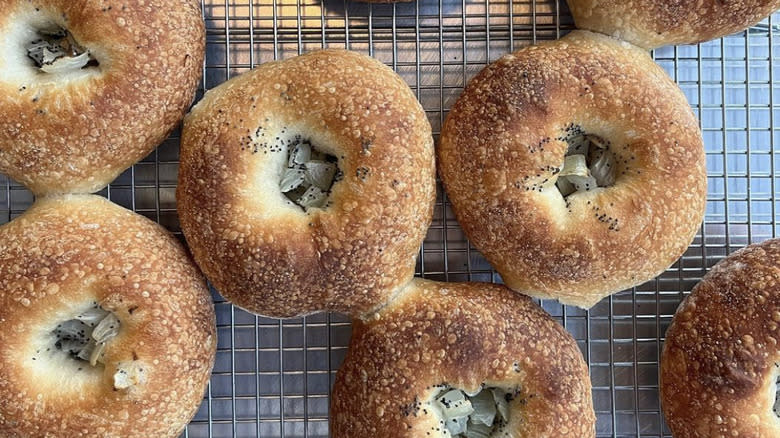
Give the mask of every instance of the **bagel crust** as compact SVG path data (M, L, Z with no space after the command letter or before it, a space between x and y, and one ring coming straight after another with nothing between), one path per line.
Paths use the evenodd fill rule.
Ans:
M702 221L706 198L705 154L697 122L681 91L646 53L626 43L585 31L576 31L560 40L522 49L486 67L470 83L452 109L443 127L439 152L440 174L457 218L472 243L484 254L510 288L541 298L556 298L563 303L588 308L609 294L637 285L658 275L684 253ZM562 135L572 129L599 136L609 143L615 158L615 182L611 186L594 188L564 197L555 184L569 146Z
M595 416L587 367L575 341L563 328L529 298L512 292L502 286L483 283L443 283L414 279L400 295L385 308L365 320L353 321L353 335L347 355L334 384L331 414L332 435L336 437L433 438L445 436L438 419L430 411L420 407L437 385L444 383L470 392L484 383L490 386L519 387L519 392L509 404L509 420L503 432L513 437L595 437Z
M739 250L714 266L679 307L667 332L661 362L661 401L666 420L676 438L740 437L767 438L780 436L780 421L773 410L777 382L780 366L780 240L774 239Z
M199 407L215 358L216 341L214 308L203 278L179 242L159 225L91 194L39 199L26 213L0 228L0 434L4 437L177 437ZM118 318L120 326L117 335L107 343L102 362L94 366L56 351L50 340L53 329L94 302ZM131 385L118 385L118 377L128 369L138 370L144 377Z
M431 128L419 103L403 80L386 66L364 55L340 50L324 50L282 61L265 64L210 91L185 119L177 195L181 226L198 264L218 290L235 304L255 313L277 317L290 317L328 310L360 315L381 305L413 276L416 256L431 220L435 194L435 167ZM327 207L304 209L288 201L279 189L280 173L287 159L285 139L301 136L338 159L343 178L332 186Z
M711 40L741 31L757 23L780 8L780 0L673 0L567 0L570 9L578 28L607 34L647 49L651 49L667 45L692 44Z
M205 45L205 32L199 2L194 0L0 0L0 149L0 171L23 184L38 195L65 193L90 193L101 189L127 168L147 155L165 139L179 123L193 99L201 76ZM99 62L98 66L78 69L70 73L42 73L27 56L24 44L35 37L35 28L52 25L64 29Z

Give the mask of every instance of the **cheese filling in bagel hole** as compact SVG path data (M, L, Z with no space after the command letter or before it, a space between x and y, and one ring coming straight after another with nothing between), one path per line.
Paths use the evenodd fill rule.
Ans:
M108 346L115 341L122 328L122 324L116 314L101 307L95 300L90 303L77 307L75 313L71 310L64 318L60 317L58 322L41 333L37 340L32 360L34 366L55 369L59 372L72 373L69 377L75 378L102 375L104 367L108 364L105 353ZM133 353L133 359L112 364L116 366L111 383L116 390L125 389L146 381L144 362Z
M772 390L771 396L772 396L774 401L773 404L773 411L776 417L780 420L780 364L775 364L775 372L778 374L775 378L775 384Z
M596 135L587 133L578 125L570 124L565 130L564 134L558 140L566 142L568 146L565 156L563 165L557 175L556 187L564 198L578 192L586 192L599 187L604 188L614 185L616 178L616 159L610 148L610 142Z
M511 414L510 402L520 393L518 388L511 389L482 385L476 392L471 392L442 383L434 388L433 395L429 400L421 403L416 402L413 410L409 414L418 416L418 411L431 412L439 421L438 425L431 431L430 436L436 436L466 438L483 438L508 436L506 428Z
M95 367L104 364L104 351L108 343L118 335L121 324L117 317L111 312L105 310L95 301L91 305L69 319L59 322L49 334L48 345L45 351L37 350L36 355L46 354L63 356L78 362L83 366Z
M92 57L90 51L81 46L67 30L56 25L52 25L48 27L35 29L35 38L26 45L27 56L34 62L36 67L45 73L51 73L66 72L99 65L96 59Z
M102 68L98 59L106 58L105 50L100 47L92 47L79 40L77 32L73 33L67 28L64 16L55 10L42 7L34 9L31 4L22 7L14 13L13 17L6 19L6 25L0 34L0 70L4 71L0 81L18 84L20 93L33 88L37 83L66 82L102 74Z
M289 203L293 203L305 210L312 208L326 208L328 204L328 198L333 185L344 177L338 166L338 161L336 157L320 150L312 144L310 140L298 135L293 137L286 146L287 150L287 157L284 168L281 173L279 187Z

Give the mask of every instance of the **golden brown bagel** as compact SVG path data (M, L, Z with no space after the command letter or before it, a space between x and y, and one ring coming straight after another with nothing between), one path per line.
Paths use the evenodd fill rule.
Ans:
M25 185L37 194L70 193L87 193L99 190L124 170L151 152L177 125L192 101L201 75L205 44L204 27L199 4L196 0L0 0L0 121L0 171ZM30 43L43 39L43 32L68 30L80 53L87 54L91 61L83 67L65 67L58 62L75 58L65 56L45 66L56 71L45 72L28 53ZM60 48L65 44L61 38L57 44Z
M200 405L214 360L216 341L214 308L205 282L179 242L157 224L94 195L70 195L59 198L47 198L37 201L26 213L0 228L0 437L177 437ZM79 360L72 349L83 350L84 343L65 344L76 337L93 340L101 326L114 333L103 340L102 352ZM64 334L65 327L74 323L88 332ZM80 323L90 313L100 313L89 325Z
M439 158L440 173L457 218L469 238L497 270L510 288L538 297L555 298L566 304L589 308L605 296L653 278L673 263L687 248L701 222L705 205L706 183L704 150L697 122L681 91L644 51L600 34L577 30L563 39L519 50L486 67L469 84L449 114L442 131ZM607 149L590 148L611 153L613 183L564 196L557 186L573 142L591 135Z
M690 44L707 41L741 31L758 22L780 8L780 0L585 0L567 0L577 27L583 29L604 33L648 49L677 44Z
M742 437L767 438L780 436L780 404L776 404L777 381L780 374L780 258L780 240L774 239L739 250L714 266L679 307L667 332L661 363L661 398L665 418L676 438Z
M509 392L508 417L491 436L512 437L569 437L583 438L595 436L595 421L588 370L576 342L560 325L527 297L514 293L502 286L478 283L441 283L415 279L386 307L366 319L353 321L353 335L345 361L338 373L333 391L331 415L332 435L337 438L367 437L398 438L434 438L446 436L440 418L431 408L432 400L443 384L473 393L480 390L481 386L506 388Z
M418 249L431 220L435 193L435 168L431 129L423 110L405 82L389 68L366 56L341 50L324 50L278 62L267 63L210 91L185 119L177 196L182 229L199 265L219 291L236 305L256 313L278 317L289 317L327 310L361 315L379 306L412 277ZM330 155L342 174L330 187L326 205L304 209L281 193L280 182L289 165L292 151L304 142Z

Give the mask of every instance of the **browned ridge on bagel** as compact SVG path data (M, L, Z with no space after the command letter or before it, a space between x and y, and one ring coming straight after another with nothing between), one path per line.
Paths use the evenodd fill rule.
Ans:
M538 297L555 298L566 303L588 308L606 296L649 280L665 270L684 253L702 221L706 198L705 156L698 124L681 90L644 51L603 35L577 30L560 40L524 48L489 65L470 82L446 119L438 152L440 174L458 221L473 244L498 271L509 288Z
M715 265L679 307L667 332L661 363L661 401L666 420L676 438L746 437L771 438L780 436L780 403L777 399L777 384L780 374L780 240L773 239L741 249Z
M348 352L333 388L331 416L331 435L340 438L360 438L373 436L385 438L420 438L463 437L463 428L492 437L586 438L595 436L595 416L587 367L580 350L570 334L529 298L514 293L502 286L484 283L442 283L415 279L386 307L366 319L353 321L353 335Z
M197 262L219 291L234 304L253 312L274 317L289 317L329 310L361 315L383 305L397 289L412 278L419 247L430 223L435 196L435 174L433 141L427 116L406 83L388 67L366 56L344 50L323 50L281 61L268 63L210 90L185 120L177 196L182 228Z
M176 437L182 432L201 402L215 357L216 333L214 309L206 283L181 244L158 224L92 194L42 198L21 216L0 227L0 437Z
M147 155L167 137L181 120L192 101L201 75L205 46L204 25L198 0L0 0L0 89L0 171L23 184L36 194L87 193L100 190L127 168Z
M578 28L604 33L648 49L669 45L699 43L735 33L755 24L780 8L780 0L587 0L567 0L576 24Z

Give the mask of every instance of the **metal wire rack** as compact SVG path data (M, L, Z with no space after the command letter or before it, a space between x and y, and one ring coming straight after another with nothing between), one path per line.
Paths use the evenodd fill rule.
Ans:
M657 279L602 301L588 312L547 301L540 303L575 336L590 366L599 437L671 437L663 421L658 398L658 363L665 331L680 300L713 264L740 246L777 236L776 121L780 119L780 87L773 78L780 63L780 40L776 34L777 15L743 33L696 46L668 47L653 52L654 59L679 83L701 121L706 146L709 183L706 220L686 255ZM408 83L423 104L437 137L444 118L467 81L489 62L510 51L539 41L557 38L574 28L564 0L420 0L410 3L372 5L339 0L201 0L207 30L207 54L200 93L265 61L284 58L322 47L340 47L366 53L393 67ZM184 434L188 437L328 437L329 389L349 343L350 323L344 315L324 314L284 321L255 316L234 308L214 291L219 339L216 365L203 404ZM180 236L175 204L179 136L176 132L154 152L122 175L100 194L158 222ZM500 281L499 277L464 237L440 188L433 222L419 254L418 275L445 281ZM0 176L0 224L21 214L33 201L33 196L19 184Z

